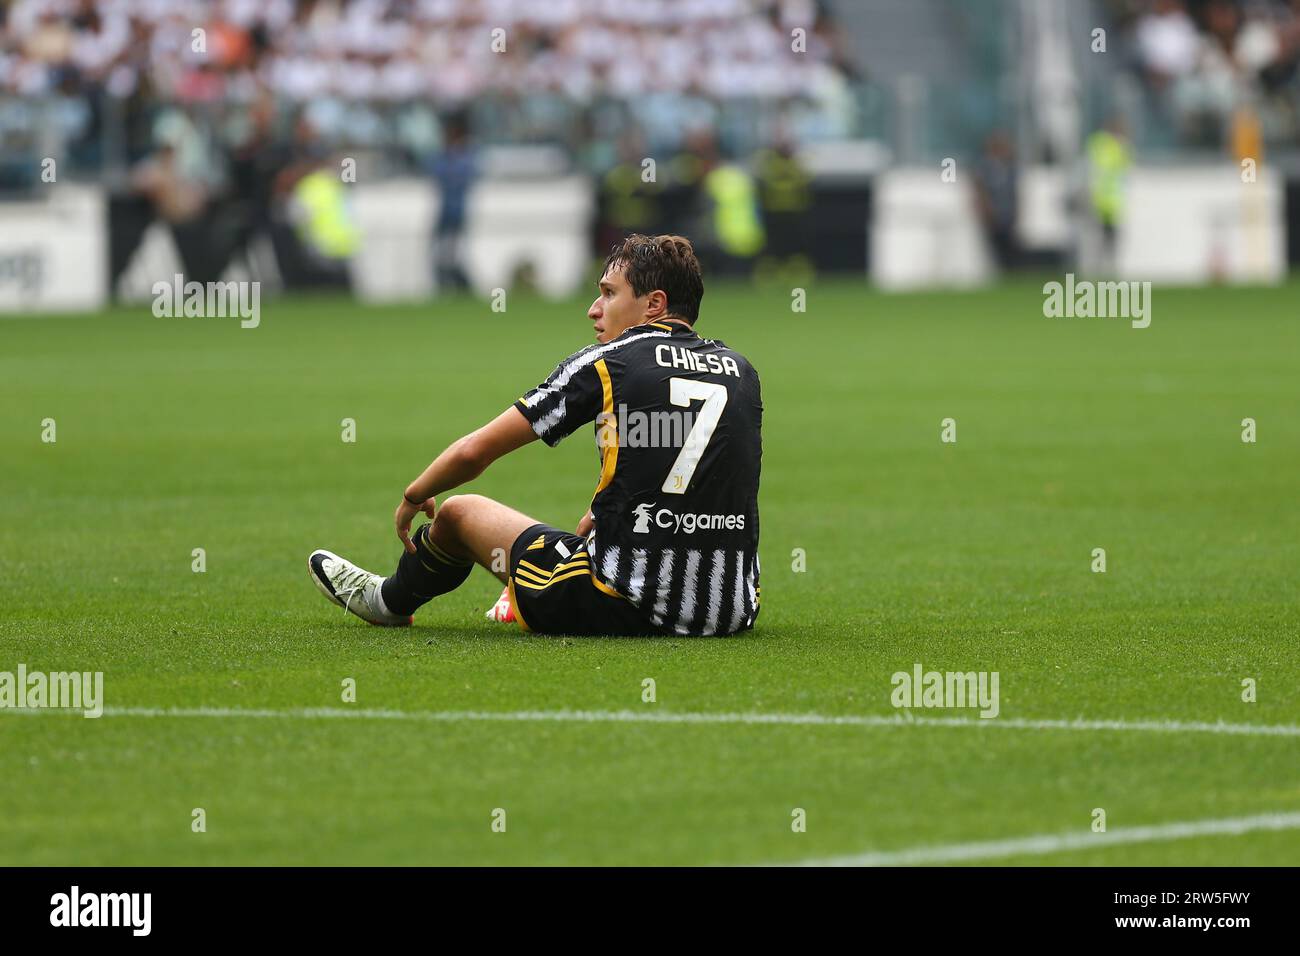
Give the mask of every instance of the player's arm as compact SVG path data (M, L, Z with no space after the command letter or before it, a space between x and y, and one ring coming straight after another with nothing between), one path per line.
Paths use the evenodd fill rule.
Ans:
M496 460L539 437L522 413L513 405L486 425L452 443L405 490L403 499L394 516L398 535L409 552L414 553L415 548L409 537L411 522L422 511L433 519L437 496L477 478Z

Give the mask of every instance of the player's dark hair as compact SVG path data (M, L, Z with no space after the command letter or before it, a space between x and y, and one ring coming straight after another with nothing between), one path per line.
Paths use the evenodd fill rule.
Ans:
M700 265L690 240L678 235L648 236L634 233L613 246L604 263L604 271L621 266L634 295L639 297L655 290L663 291L667 298L667 311L669 315L682 318L693 324L698 317L700 304L704 291Z

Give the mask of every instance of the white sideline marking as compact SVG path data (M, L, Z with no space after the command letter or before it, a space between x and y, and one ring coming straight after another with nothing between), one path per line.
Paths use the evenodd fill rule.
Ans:
M1204 820L1125 828L1099 833L1089 831L1058 834L1045 834L1015 839L932 846L919 846L897 851L870 852L854 855L807 860L777 865L811 866L859 866L868 867L948 863L1021 856L1029 856L1130 844L1176 840L1199 836L1238 835L1252 832L1300 829L1300 812L1264 814L1246 817Z
M758 713L568 710L486 711L407 711L388 709L323 707L319 708L269 709L205 707L181 708L131 707L104 707L104 716L156 718L371 719L422 722L485 722L633 723L851 726L864 727L932 727L1055 731L1124 731L1261 736L1300 737L1300 726L1218 722L1191 722L1149 719L1131 720L994 718L990 719L926 716L863 715L826 715L814 713ZM15 713L46 714L80 714L76 711L29 709Z

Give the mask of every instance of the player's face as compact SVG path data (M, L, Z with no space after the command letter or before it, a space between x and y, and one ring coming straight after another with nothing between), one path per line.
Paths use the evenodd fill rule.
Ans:
M636 298L620 267L604 273L599 283L600 292L588 311L588 318L592 320L598 342L606 343L621 335L623 331L645 321L648 295Z

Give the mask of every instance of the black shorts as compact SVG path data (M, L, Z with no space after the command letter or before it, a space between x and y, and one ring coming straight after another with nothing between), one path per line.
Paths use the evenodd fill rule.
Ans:
M591 572L586 538L539 523L522 532L511 547L510 561L509 592L516 619L525 630L548 634L599 635L629 636L667 633L646 620L632 604L597 582Z

